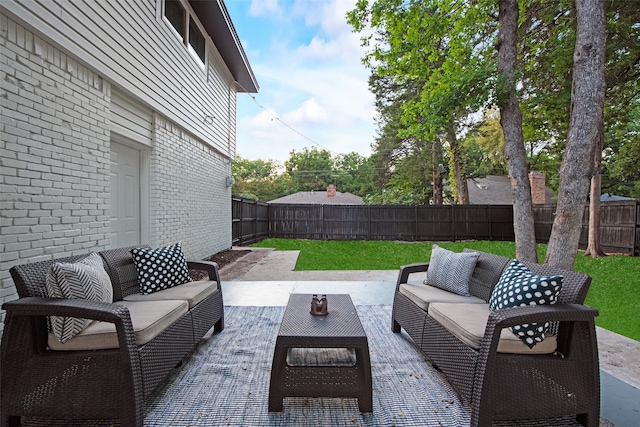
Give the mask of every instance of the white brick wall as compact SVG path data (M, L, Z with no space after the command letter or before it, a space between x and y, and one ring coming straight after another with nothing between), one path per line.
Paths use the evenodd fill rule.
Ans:
M9 270L13 265L108 249L110 245L110 127L111 83L65 54L62 50L31 33L0 12L0 99L2 111L0 128L0 304L18 298ZM187 258L202 259L231 246L231 189L226 187L225 178L231 174L230 159L211 148L221 141L202 141L160 116L154 113L153 148L150 153L150 245L159 246L181 241ZM4 326L4 312L0 310L0 337Z
M184 253L188 258L201 259L232 246L231 220L231 189L226 187L225 178L231 174L231 166L229 160L162 117L156 115L154 126L154 148L151 154L151 246L160 246L182 240Z
M110 169L108 116L110 101L110 84L57 49L0 13L0 83L0 99L2 110L0 125L0 187L1 191L0 238L0 304L18 297L8 270L16 264L106 249L109 245L109 189ZM0 320L4 321L4 312L0 312Z

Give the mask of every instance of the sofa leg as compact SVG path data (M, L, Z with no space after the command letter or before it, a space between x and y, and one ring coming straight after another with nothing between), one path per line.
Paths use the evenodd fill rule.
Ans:
M395 333L400 333L401 331L401 327L399 323L394 320L396 319L392 318L391 327L392 332Z
M214 332L219 332L223 331L224 327L224 317L222 317L219 321L215 323L214 328Z
M584 426L591 427L597 427L599 424L599 416L597 420L596 418L593 414L589 413L585 413L581 414L576 415L576 421L582 425Z
M19 427L21 423L21 417L19 416L6 416L6 419L4 415L3 414L1 421L0 426L5 427Z

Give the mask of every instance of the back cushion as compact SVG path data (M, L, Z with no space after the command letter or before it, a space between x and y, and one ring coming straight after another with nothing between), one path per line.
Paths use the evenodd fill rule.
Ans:
M551 276L552 275L563 275L562 288L558 297L557 304L583 304L590 286L591 281L591 277L587 274L575 271L566 270L542 264L538 264L527 262L522 263L535 274Z
M114 301L119 301L128 295L140 293L140 288L138 282L138 274L130 251L134 248L139 247L150 247L147 245L133 246L107 250L100 253L105 263L107 271L111 278L114 291Z
M509 258L488 253L481 252L470 281L469 291L471 295L476 296L488 302L492 293L493 289L497 283L510 260ZM474 252L474 250L464 248L464 252Z

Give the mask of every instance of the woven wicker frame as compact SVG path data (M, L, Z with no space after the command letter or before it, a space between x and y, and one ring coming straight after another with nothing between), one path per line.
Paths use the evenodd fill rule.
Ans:
M47 271L53 262L72 262L84 257L84 255L15 266L10 270L20 298L2 305L7 312L0 351L1 372L0 377L0 426L19 425L21 416L69 420L119 419L122 426L143 426L144 403L149 401L171 371L186 357L205 334L213 327L216 332L224 328L223 300L217 264L211 262L189 261L187 266L207 271L210 279L218 284L218 290L198 304L151 341L140 347L136 343L128 309L116 303L103 303L78 300L43 298ZM53 351L47 349L46 317L52 315L78 317L115 323L119 342L119 349L91 351ZM114 289L114 301L120 301L125 296L138 291L137 277L128 247L100 252Z
M371 412L373 408L371 367L368 340L350 296L345 294L327 295L329 310L329 316L314 316L310 314L311 294L291 294L276 340L271 374L269 394L269 411L282 411L284 397L358 397L358 404L361 412ZM356 360L354 366L307 366L301 365L291 366L286 363L287 353L290 348L354 348Z
M535 273L548 275L563 274L563 286L557 305L514 308L492 312L489 317L481 347L478 351L466 345L399 291L400 284L407 283L410 274L428 270L428 263L406 265L400 269L396 287L391 324L392 331L398 333L403 327L416 345L447 378L471 408L471 426L490 426L496 420L548 419L573 415L580 424L593 427L599 425L600 395L599 370L595 325L597 311L583 305L591 280L588 275L532 263L524 263ZM498 353L497 346L501 330L506 327L527 323L552 321L558 340L557 353L548 355L525 355ZM470 293L486 301L510 259L482 252L470 283Z

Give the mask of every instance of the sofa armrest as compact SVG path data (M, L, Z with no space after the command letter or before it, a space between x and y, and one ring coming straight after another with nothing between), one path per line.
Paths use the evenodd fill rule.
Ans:
M529 357L520 355L497 354L497 346L502 328L528 323L555 322L573 322L587 324L580 328L571 328L571 335L580 334L573 342L571 349L567 349L567 353L560 355L564 358L570 357L573 363L581 364L579 369L597 377L598 364L597 343L595 332L595 319L599 314L598 310L579 304L555 304L509 308L492 312L489 317L477 361L472 401L472 418L478 426L486 424L491 417L486 407L492 405L491 396L493 396L491 389L495 372L500 369L498 361L499 357ZM550 357L547 355L541 355L536 357ZM596 379L596 387L600 386ZM563 369L559 364L557 369Z
M489 315L481 348L481 352L487 350L495 354L502 329L522 324L551 322L562 321L593 321L599 314L598 310L583 305L575 304L559 304L555 305L542 305L511 308L493 311Z
M117 381L117 388L120 395L118 408L119 416L114 409L114 416L119 417L123 425L131 425L142 426L144 404L142 370L137 346L128 308L119 304L90 301L78 299L60 299L33 297L24 297L3 304L2 308L6 310L5 329L0 350L3 367L12 366L20 370L34 364L43 364L47 366L42 381L65 373L56 371L62 366L72 365L93 357L85 352L55 352L43 354L44 348L34 351L28 347L33 344L36 334L33 319L45 316L67 316L85 318L107 322L115 324L119 346L118 352L112 349L96 352L97 364L111 370L113 381ZM30 376L29 383L36 389L44 386L36 376L24 374ZM5 390L6 379L14 379L8 375L13 369L3 372L3 398ZM89 390L92 386L82 383L81 390ZM96 371L101 369L98 365Z
M429 265L428 261L427 263L417 263L405 265L401 266L398 277L396 287L396 291L397 293L401 284L407 283L410 274L414 273L423 272L427 272Z
M56 316L75 317L114 323L116 328L120 348L131 354L137 361L137 346L129 312L127 308L119 304L77 299L26 297L4 303L2 307L6 311L8 316Z
M220 284L219 268L217 263L212 261L199 261L187 260L187 265L189 269L193 269L202 270L207 272L209 276L209 280L216 281Z

